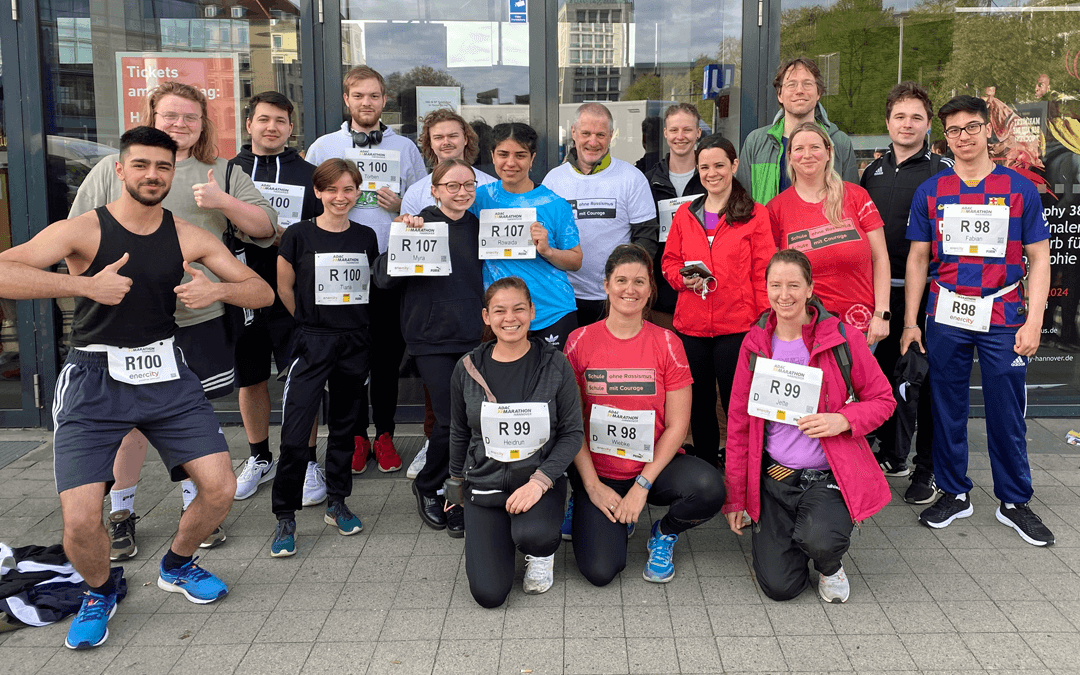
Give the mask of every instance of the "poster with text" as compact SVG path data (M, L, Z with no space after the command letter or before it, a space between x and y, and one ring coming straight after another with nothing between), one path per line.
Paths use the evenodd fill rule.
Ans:
M239 94L238 60L235 53L178 53L118 52L117 57L119 111L123 129L127 130L139 124L139 113L147 92L165 81L173 80L196 87L206 95L208 102L208 116L214 125L217 142L217 155L230 159L238 153L243 107Z
M422 130L424 117L434 110L445 108L450 109L460 114L461 106L461 88L456 86L416 86L417 131Z

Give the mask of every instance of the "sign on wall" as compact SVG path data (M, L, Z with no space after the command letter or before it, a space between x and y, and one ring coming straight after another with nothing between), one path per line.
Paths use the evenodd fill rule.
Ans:
M416 95L417 125L418 135L423 127L423 119L432 111L445 108L460 114L461 110L461 88L456 86L416 86Z
M173 80L197 87L208 98L208 115L215 125L218 156L232 158L238 152L243 108L239 92L238 60L236 54L117 52L119 112L123 129L127 130L140 124L139 113L147 92L163 82Z

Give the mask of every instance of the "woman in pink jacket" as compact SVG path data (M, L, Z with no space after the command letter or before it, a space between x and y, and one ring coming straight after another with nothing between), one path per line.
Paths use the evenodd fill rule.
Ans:
M812 559L819 574L818 593L826 602L845 603L851 590L840 560L848 549L853 525L875 514L891 500L890 491L864 436L887 418L895 407L890 385L872 356L863 335L828 313L814 295L811 264L804 253L789 248L774 255L765 272L770 309L750 330L742 344L732 394L728 428L727 497L723 510L734 533L742 535L745 512L756 524L752 532L753 566L761 590L775 601L796 598L810 583L807 561ZM842 361L850 362L849 376L845 378Z

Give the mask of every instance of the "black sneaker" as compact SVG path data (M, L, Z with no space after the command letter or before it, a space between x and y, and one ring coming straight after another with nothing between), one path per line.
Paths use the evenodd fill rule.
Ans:
M916 469L913 473L910 479L911 483L904 496L906 502L912 504L930 504L937 498L940 493L936 485L932 472L918 469Z
M135 538L135 523L139 518L129 510L124 509L119 511L111 513L109 517L109 526L111 543L110 554L110 561L116 561L129 559L135 556L138 550Z
M1052 546L1055 542L1054 536L1037 515L1032 512L1028 504L1011 504L1002 502L996 512L996 517L998 521L1013 528L1021 537L1026 542L1035 546Z
M454 505L446 513L446 529L449 536L453 538L461 538L465 536L465 528L463 507Z
M883 459L876 453L875 458L886 477L904 477L911 474L911 468L905 461L897 462L893 460Z
M929 527L937 529L946 527L956 519L970 517L973 513L973 507L966 493L954 495L944 492L940 499L934 504L922 512L919 517L919 522Z

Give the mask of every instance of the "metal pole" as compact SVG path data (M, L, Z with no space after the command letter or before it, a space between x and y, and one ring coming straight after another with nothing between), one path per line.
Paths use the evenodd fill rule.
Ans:
M904 20L905 15L900 13L899 36L898 70L898 74L897 85L902 81L902 68L903 46Z

